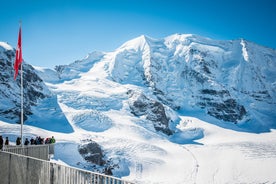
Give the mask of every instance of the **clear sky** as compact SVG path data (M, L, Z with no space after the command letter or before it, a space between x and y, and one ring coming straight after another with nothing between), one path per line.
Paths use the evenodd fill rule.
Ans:
M7 42L16 48L19 24L20 19L22 22L22 37L23 57L25 61L35 66L44 66L53 68L56 65L73 63L76 60L84 58L89 52L96 51L113 51L125 42L141 35L146 35L155 38L162 38L177 33L190 33L208 37L214 39L227 40L242 38L272 48L276 49L276 0L0 0L0 41Z

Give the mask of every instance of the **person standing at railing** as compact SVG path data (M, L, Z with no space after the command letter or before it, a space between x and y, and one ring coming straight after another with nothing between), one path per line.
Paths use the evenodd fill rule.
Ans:
M29 145L30 142L29 142L28 138L26 138L24 144L25 146Z
M17 137L16 141L16 145L21 145L21 138L19 137Z
M52 144L56 142L56 141L53 135L51 139L50 140L51 145Z
M6 137L5 144L5 146L8 146L9 145L9 141L8 137Z
M45 144L50 144L50 138L47 137L45 140Z
M0 136L0 150L2 150L3 146L3 142L4 144L2 136Z
M30 141L31 145L34 145L35 143L35 141L32 137Z

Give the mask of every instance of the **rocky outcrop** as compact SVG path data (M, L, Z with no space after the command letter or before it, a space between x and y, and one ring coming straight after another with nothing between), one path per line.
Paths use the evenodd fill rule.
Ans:
M170 118L166 115L165 109L163 105L159 102L155 100L151 99L150 99L143 94L129 90L128 93L130 99L129 104L131 111L134 115L139 117L144 116L145 116L146 120L147 120L152 123L156 131L159 131L165 133L163 134L171 135L174 133L173 132L169 127Z
M90 167L92 171L94 171L106 174L107 175L113 175L112 170L113 170L119 167L119 165L114 163L112 159L113 158L106 158L104 152L101 147L97 142L90 140L86 140L85 143L84 143L80 145L79 146L78 150L81 156L90 164L89 167Z
M201 97L200 95L200 100L197 104L202 108L206 108L208 114L217 118L217 119L224 120L224 121L237 123L238 121L243 119L246 115L246 111L244 106L239 104L235 99L231 98L229 91L225 90L218 91L211 89L204 89L200 91Z
M97 165L102 166L106 163L104 160L104 155L102 150L100 146L100 145L93 141L89 142L89 143L79 146L79 152L85 160L89 162Z

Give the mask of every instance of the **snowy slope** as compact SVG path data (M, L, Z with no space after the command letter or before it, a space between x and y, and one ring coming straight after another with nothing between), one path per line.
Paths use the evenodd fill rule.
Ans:
M6 43L0 41L0 83L1 81L0 90L0 96L1 94L0 103L1 104L0 111L0 119L14 123L19 121L20 107L20 80L18 76L16 80L14 80L14 76L13 63L15 55L15 49L14 49ZM44 83L42 79L36 74L33 67L25 62L23 62L23 80L24 102L24 121L29 117L27 116L32 114L31 108L37 104L41 100L52 95L48 88ZM21 72L19 71L19 77Z
M276 133L274 129L276 125L275 108L275 90L276 52L272 50L244 40L218 41L194 35L180 35L176 34L162 39L155 39L143 36L134 39L127 42L113 52L106 53L96 52L92 53L86 58L66 66L57 66L55 70L35 67L37 74L42 78L53 95L40 101L32 109L33 114L29 116L24 127L25 137L39 135L46 137L54 135L57 140L54 161L91 170L100 170L102 166L97 166L86 161L78 152L79 146L94 141L100 145L104 154L104 159L109 162L103 167L109 167L115 176L122 177L137 183L271 183L276 182L276 177L274 173L276 162ZM13 142L20 131L20 126L0 121L0 135L9 136Z
M205 137L201 139L195 144L175 144L165 138L134 124L129 121L121 119L122 115L114 112L112 119L121 122L116 126L112 126L106 132L96 133L75 127L74 133L67 134L48 131L36 127L25 125L24 128L25 136L30 137L36 135L47 137L54 135L58 141L55 148L55 154L54 161L65 164L66 163L73 166L89 168L77 151L78 145L82 143L81 139L85 139L90 138L97 142L104 148L106 156L113 158L113 161L118 163L120 167L114 174L118 176L126 176L123 178L139 183L220 183L274 183L276 179L274 172L276 163L276 133L274 129L271 133L258 134L244 133L226 129L215 126L192 117L181 117L182 120L178 127L183 130L188 129L194 129L199 127L205 129ZM5 123L0 121L1 131L1 135L8 136L14 141L20 130L19 125Z

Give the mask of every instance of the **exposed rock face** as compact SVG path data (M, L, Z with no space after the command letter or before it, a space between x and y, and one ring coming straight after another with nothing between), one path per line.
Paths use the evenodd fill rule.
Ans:
M155 130L160 131L168 135L172 135L173 131L169 129L169 123L170 119L166 114L164 106L159 102L155 100L151 99L150 99L143 94L138 92L128 91L129 96L131 100L130 99L129 106L130 108L132 113L136 116L145 116L147 120L148 120L153 123Z
M105 164L103 152L100 146L95 142L91 141L91 142L80 146L79 148L79 152L83 157L85 160L89 162L97 165L102 166Z
M231 97L228 91L224 90L220 91L218 91L211 89L202 89L201 92L202 96L200 96L200 100L198 103L199 106L207 109L207 113L219 119L230 122L235 122L235 124L238 120L242 120L246 115L246 111L243 105L238 104L236 100L232 98Z
M117 164L113 163L113 162L112 158L107 159L104 154L104 152L99 144L94 141L90 140L89 141L79 146L78 150L79 152L82 156L88 163L92 164L92 167L90 166L92 170L98 172L103 173L109 175L113 175L112 170L119 167Z
M21 87L20 80L20 70L16 80L14 80L14 75L13 62L15 55L15 49L8 49L0 46L0 92L1 98L0 100L1 104L0 113L0 117L6 120L6 121L19 122L21 110L21 104L20 85ZM33 106L35 106L39 99L42 99L51 94L48 89L40 77L34 72L34 68L30 65L23 61L23 88L24 98L23 102L24 106L23 108L24 112L24 120L26 120L28 115L32 115L31 108Z

